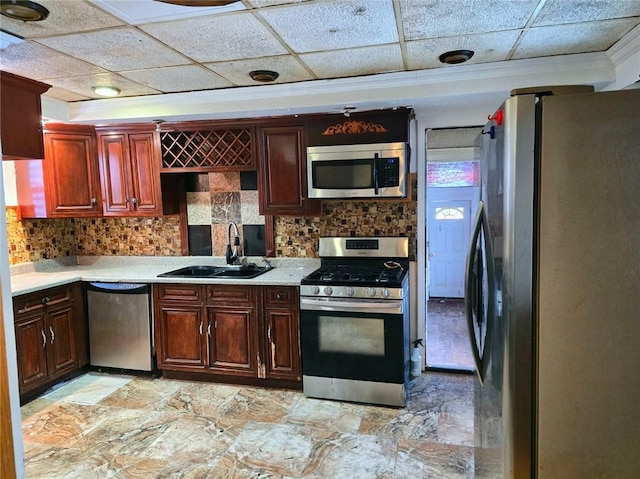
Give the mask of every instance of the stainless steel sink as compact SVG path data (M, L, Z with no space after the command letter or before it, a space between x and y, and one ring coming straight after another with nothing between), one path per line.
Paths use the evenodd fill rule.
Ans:
M196 278L214 278L245 279L254 278L274 268L266 266L260 268L253 263L248 265L211 266L204 265L190 266L167 272L158 275L158 277Z

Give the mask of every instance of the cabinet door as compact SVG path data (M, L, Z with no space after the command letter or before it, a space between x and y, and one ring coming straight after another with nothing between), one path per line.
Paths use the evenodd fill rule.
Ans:
M160 153L156 143L158 139L155 133L149 132L147 133L129 134L129 147L132 188L132 196L131 200L132 212L138 215L161 215L162 211L159 167L160 159Z
M65 301L64 303L56 305L56 307L48 307L47 311L45 327L46 327L45 334L48 338L47 351L47 362L50 376L52 379L68 372L76 368L77 364L77 360L75 330L75 323L73 301Z
M97 216L101 214L100 183L94 134L45 133L45 173L48 191L49 213L51 217L66 217Z
M317 214L320 210L320 202L316 200L307 200L306 195L306 153L304 145L304 130L302 126L284 126L278 127L261 128L258 133L260 142L259 175L260 214L269 215L298 215Z
M158 357L158 367L172 369L176 367L201 368L205 367L206 344L204 340L204 327L202 307L197 306L160 304L156 309L156 346Z
M103 215L108 216L127 215L131 209L130 200L132 195L129 189L130 182L128 145L125 134L114 134L112 135L103 135L99 136L99 153L103 203Z
M15 325L16 345L18 364L18 371L19 389L21 394L30 390L47 381L49 377L47 366L47 355L46 351L47 343L47 337L45 334L45 320L44 307L29 313L17 315Z
M296 288L288 287L266 287L264 295L265 306L266 350L266 378L301 380L301 370L299 328L299 309L298 304L299 296Z
M257 349L256 345L257 333L257 320L255 309L251 307L207 307L209 355L209 368L216 373L257 377Z

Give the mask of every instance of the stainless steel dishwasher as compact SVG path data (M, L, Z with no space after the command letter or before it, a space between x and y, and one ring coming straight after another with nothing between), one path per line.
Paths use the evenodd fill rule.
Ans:
M150 288L149 284L113 283L93 282L86 285L89 338L90 364L94 366L146 371L153 370L153 351L151 325L151 309Z

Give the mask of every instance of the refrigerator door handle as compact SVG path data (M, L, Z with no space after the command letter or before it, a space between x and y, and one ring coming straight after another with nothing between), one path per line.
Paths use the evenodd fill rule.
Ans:
M474 312L478 305L474 302L475 297L474 292L476 282L473 277L473 271L477 264L477 257L476 248L481 229L482 211L485 205L481 200L478 205L478 210L474 224L466 263L465 276L465 310L467 325L469 333L470 344L475 366L482 383L480 355L474 324Z

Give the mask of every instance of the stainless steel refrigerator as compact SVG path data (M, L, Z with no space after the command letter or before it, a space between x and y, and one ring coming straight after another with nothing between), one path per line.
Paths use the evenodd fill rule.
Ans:
M593 93L583 87L531 89L512 96L497 111L477 139L483 153L481 199L467 262L466 291L467 316L477 371L475 394L475 473L477 478L640 478L640 240L640 90Z

